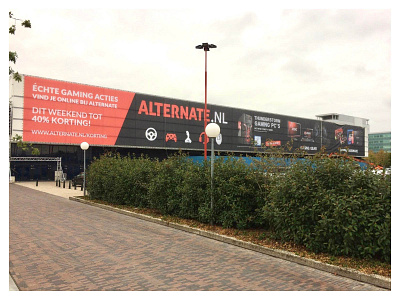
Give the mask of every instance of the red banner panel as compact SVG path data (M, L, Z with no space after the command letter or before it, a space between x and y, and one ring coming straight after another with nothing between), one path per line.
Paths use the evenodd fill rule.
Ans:
M92 145L114 145L117 139L123 123L133 100L135 93L92 86L28 76L24 76L24 106L23 129L23 140L30 142L59 143L68 144L79 144L84 141Z

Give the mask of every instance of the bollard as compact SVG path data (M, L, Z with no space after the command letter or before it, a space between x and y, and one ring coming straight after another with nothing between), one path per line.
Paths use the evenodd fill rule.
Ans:
M58 186L58 181L56 179L56 186Z
M38 186L38 178L36 181L36 186Z
M83 191L83 183L81 186L81 191Z
M74 183L74 188L76 191L76 183Z
M69 181L69 189L71 189L71 181Z
M65 179L63 182L63 188L65 188Z

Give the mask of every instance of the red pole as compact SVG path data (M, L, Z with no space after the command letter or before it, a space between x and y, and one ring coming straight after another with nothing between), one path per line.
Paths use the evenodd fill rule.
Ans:
M205 132L206 132L207 120L206 115L207 117L207 52L205 48L205 50L205 89L205 99L204 118L204 160L207 160L207 136Z

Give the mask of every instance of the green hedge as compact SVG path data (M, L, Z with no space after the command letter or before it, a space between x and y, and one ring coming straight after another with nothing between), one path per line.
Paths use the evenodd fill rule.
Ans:
M114 204L129 205L137 207L149 207L149 200L148 196L149 184L157 173L155 167L159 161L153 161L143 156L138 158L128 156L126 157L119 157L121 155L107 154L98 159L94 159L89 168L88 173L88 185L87 190L89 191L91 198L107 201Z
M283 160L274 160L264 157L258 162L249 165L244 160L231 157L216 158L214 176L214 210L211 212L210 162L196 163L180 154L161 161L140 157L121 157L117 155L105 155L93 161L88 170L88 190L91 198L107 201L111 203L153 208L166 215L171 215L234 228L269 228L276 238L304 245L309 249L318 252L326 252L336 255L344 255L360 257L377 257L390 262L390 207L391 193L390 176L375 175L371 170L361 170L353 160L343 157L336 159L317 156L294 163L282 173L277 172L281 169Z
M173 215L184 218L195 219L199 219L199 208L205 200L208 192L208 179L204 174L203 168L182 156L174 156L155 165L155 174L151 181L148 182L149 190L148 194L149 200L149 207L157 209L162 213L168 215Z
M264 196L262 192L265 187L263 185L268 178L258 171L252 166L248 164L242 159L238 159L231 157L221 157L215 160L214 183L214 219L216 223L228 227L242 228L257 227L264 225L262 211L265 201Z
M390 261L390 243L391 185L390 176L375 175L371 169L362 170L357 163L346 158L333 159L325 158L311 158L295 164L287 170L284 180L276 179L268 195L264 209L264 216L268 221L274 233L276 238L301 244L316 252L326 252L336 255L344 255L356 257L378 257L386 261Z

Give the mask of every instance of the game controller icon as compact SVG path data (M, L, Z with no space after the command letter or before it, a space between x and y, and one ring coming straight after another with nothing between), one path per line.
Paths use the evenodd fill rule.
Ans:
M166 136L166 142L168 142L170 140L177 142L177 138L176 134L171 133L167 133Z

